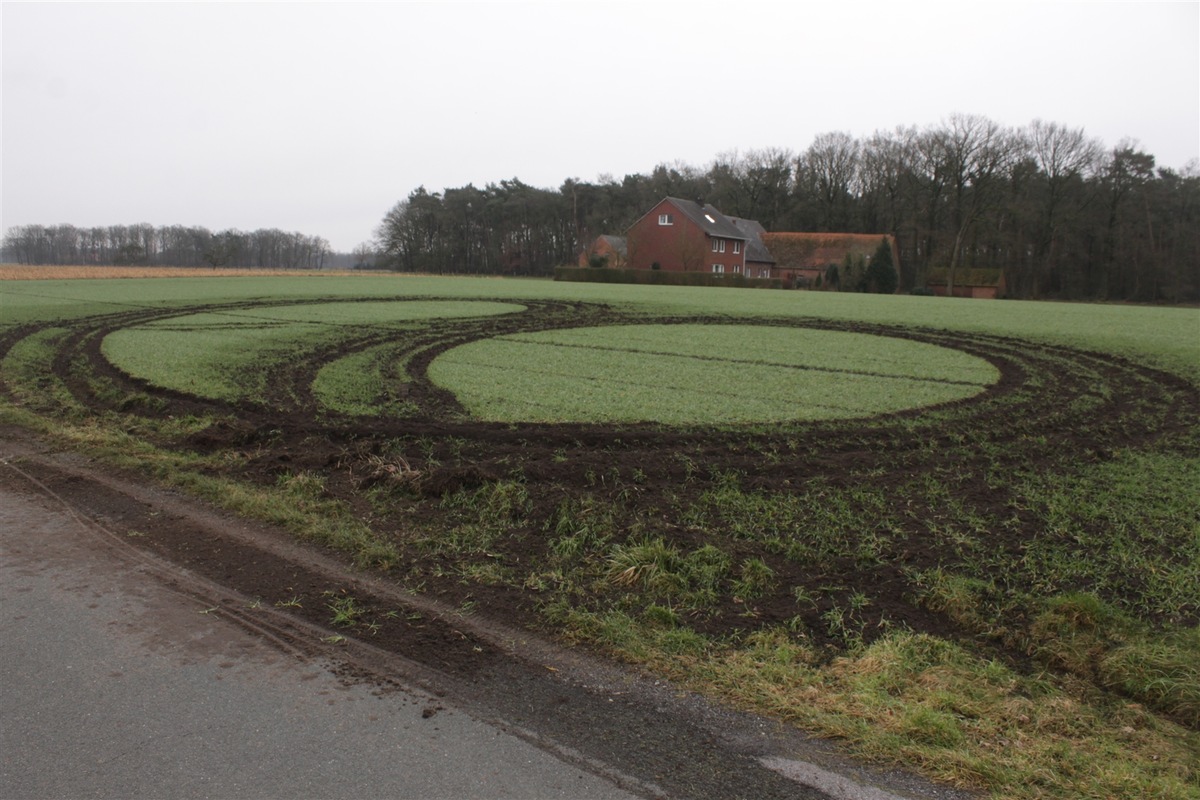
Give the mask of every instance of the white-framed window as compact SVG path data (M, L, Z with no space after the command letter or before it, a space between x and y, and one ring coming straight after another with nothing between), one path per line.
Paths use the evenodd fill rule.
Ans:
M713 253L718 252L718 240L714 238L711 242L711 247Z
M726 250L726 240L722 239L719 242L719 252L724 253Z
M742 242L735 240L733 243L733 254L740 254L741 250Z
M733 268L733 272L740 275L743 271L743 267L739 264L735 264Z
M725 264L712 264L712 272L714 273L723 274L725 271Z
M660 214L658 218L658 224L661 226L669 226L673 225L673 215L669 214Z

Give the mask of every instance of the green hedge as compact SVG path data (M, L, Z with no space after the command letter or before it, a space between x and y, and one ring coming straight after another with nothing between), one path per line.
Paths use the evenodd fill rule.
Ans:
M559 267L555 270L555 281L571 281L655 285L718 286L740 288L760 288L781 289L785 286L781 279L751 279L739 274L725 274L698 272L676 272L660 270Z

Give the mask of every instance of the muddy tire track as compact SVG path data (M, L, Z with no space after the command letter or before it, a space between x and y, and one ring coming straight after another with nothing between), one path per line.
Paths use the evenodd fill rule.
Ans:
M1187 380L1110 355L983 334L821 320L658 316L581 303L525 302L523 311L503 315L444 319L397 327L331 327L330 337L270 371L267 397L227 402L156 387L125 373L103 357L103 337L113 331L197 313L256 312L270 322L272 308L305 304L280 301L120 312L66 323L50 369L80 407L97 415L116 411L152 419L184 413L216 420L207 430L182 441L160 441L160 446L231 455L231 477L266 486L302 472L321 476L327 497L342 501L403 550L409 574L435 573L451 566L432 560L413 544L413 529L444 525L443 497L507 480L518 480L529 494L531 507L495 555L516 574L547 558L545 526L564 502L584 499L609 504L677 547L695 549L714 540L675 519L680 510L700 505L732 475L743 492L791 496L817 484L837 491L865 482L891 496L896 523L880 564L837 558L814 569L774 553L760 554L754 542L722 542L736 558L763 555L783 589L757 603L754 620L727 603L697 628L715 634L782 622L795 614L794 589L820 595L805 617L819 641L823 616L858 592L872 598L865 625L889 622L944 635L955 635L955 623L911 601L910 573L953 563L953 554L927 534L941 509L907 507L905 493L920 481L952 483L956 501L981 519L1007 521L992 534L992 547L1018 561L1028 542L1043 534L1037 516L1013 507L1013 498L989 483L998 471L1053 474L1106 459L1119 448L1143 449L1181 440L1200 423L1200 397ZM698 426L484 423L469 419L454 396L428 379L429 364L448 349L485 338L558 329L635 323L775 326L887 336L956 349L992 363L1001 377L974 397L864 420L719 428ZM319 369L341 358L381 346L403 363L410 382L402 389L413 411L404 417L350 417L321 411L311 389ZM430 577L428 587L450 602L476 601L499 621L536 625L536 597L507 588ZM419 476L396 492L389 509L372 500L381 460L398 456ZM50 325L17 328L0 337L0 355L43 330ZM241 557L231 550L192 556L215 565ZM258 583L270 585L272 571L259 565ZM1184 618L1195 619L1200 609L1184 609ZM173 557L185 557L181 541Z

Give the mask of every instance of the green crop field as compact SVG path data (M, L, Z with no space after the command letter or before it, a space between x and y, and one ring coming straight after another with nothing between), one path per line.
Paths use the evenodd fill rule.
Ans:
M649 313L703 316L814 318L881 324L924 326L974 333L1006 335L1105 351L1148 360L1200 380L1200 314L1194 309L1027 302L974 303L955 300L814 292L720 291L688 287L661 288L489 279L372 276L328 278L316 277L133 279L93 281L9 281L0 295L0 329L30 321L71 318L144 307L166 308L225 302L351 300L402 298L510 302L526 300L567 300L635 306Z
M684 687L839 740L864 756L1003 798L1200 798L1200 310L686 287L643 287L522 280L315 275L303 276L0 282L0 419L265 520L341 552L354 564L460 610L524 626L653 671ZM368 637L383 647L397 615L362 596L339 600L338 635ZM264 602L317 611L329 602L266 583L255 590Z
M475 417L497 421L656 422L683 425L829 419L867 416L974 396L998 378L997 370L985 361L945 347L864 334L745 325L622 325L494 337L450 350L431 365L430 378L453 391Z
M104 355L125 372L159 386L192 392L202 396L225 399L261 396L272 372L289 368L297 352L315 349L365 331L399 331L428 320L520 312L522 306L510 303L404 302L367 302L282 305L185 314L163 318L116 330L103 338Z

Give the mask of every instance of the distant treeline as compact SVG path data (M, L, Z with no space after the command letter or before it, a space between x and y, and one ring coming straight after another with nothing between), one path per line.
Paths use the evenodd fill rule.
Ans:
M322 238L268 228L249 232L229 230L214 233L202 227L171 226L157 227L146 224L80 228L64 224L51 226L28 225L9 228L4 237L3 256L5 262L36 265L142 265L196 267L242 267L272 269L323 269L331 257L330 244Z
M557 190L531 187L516 179L480 189L472 185L433 193L419 187L387 213L376 233L376 267L419 272L550 275L556 265L573 263L583 248L601 234L619 234L664 196L706 201L730 216L756 219L770 231L890 233L897 239L902 290L923 286L926 271L937 267L1004 269L1010 296L1157 302L1200 302L1200 172L1193 163L1181 172L1156 166L1154 156L1125 141L1108 150L1081 130L1039 121L1015 130L976 115L955 115L939 125L879 132L862 140L837 132L820 135L801 153L775 148L722 154L703 169L680 163L659 165L649 175L603 176L594 183L568 179Z

